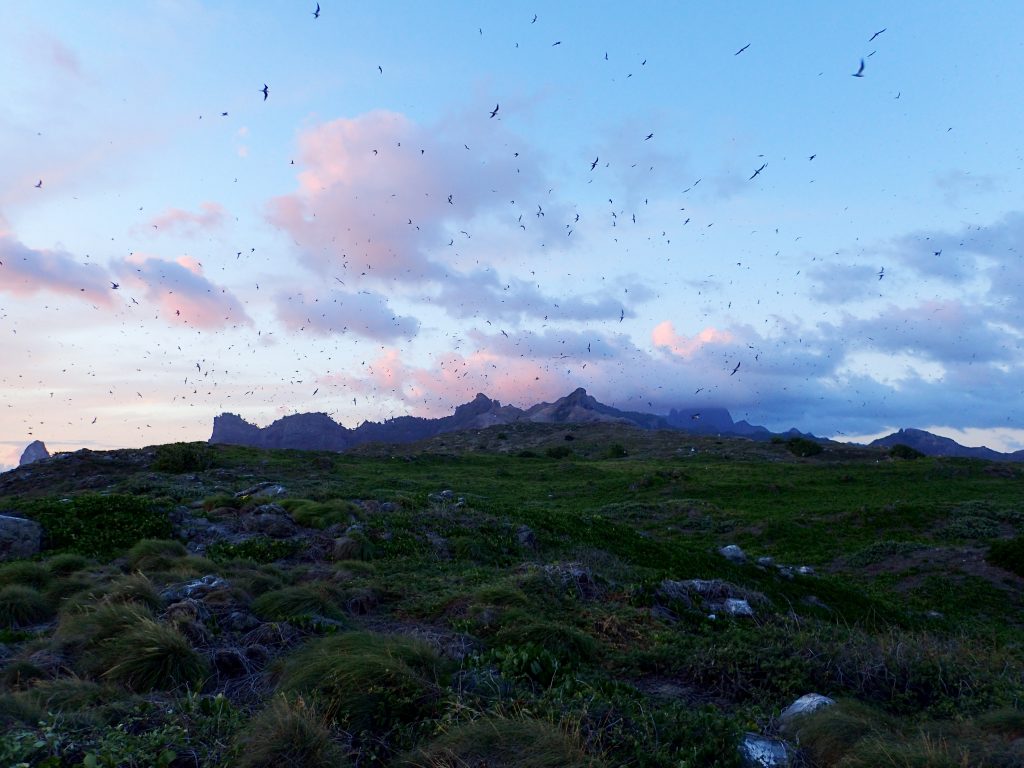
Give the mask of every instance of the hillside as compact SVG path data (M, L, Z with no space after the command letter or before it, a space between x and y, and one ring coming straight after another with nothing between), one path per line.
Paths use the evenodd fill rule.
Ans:
M0 475L0 514L38 521L43 531L41 554L0 565L0 764L11 765L316 766L644 766L648 768L756 765L881 766L1020 765L1024 759L1024 615L1022 466L953 458L896 459L885 449L793 439L769 441L645 429L613 419L570 423L518 421L440 434L400 445L369 441L344 453L194 444L56 455ZM790 705L810 693L829 697L814 713L796 715ZM504 408L487 401L476 417Z

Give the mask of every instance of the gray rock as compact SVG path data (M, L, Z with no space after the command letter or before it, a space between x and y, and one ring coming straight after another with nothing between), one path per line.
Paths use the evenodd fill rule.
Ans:
M774 565L775 562L773 557L767 556L762 556L757 558L757 564L766 567Z
M201 599L206 595L215 590L227 587L229 583L224 578L211 574L183 584L172 585L163 590L160 594L161 599L169 603L179 602L187 598Z
M26 447L19 460L19 466L23 466L40 460L49 458L50 455L43 442L36 439Z
M42 536L42 527L35 521L23 518L4 515L0 515L0 561L28 558L38 554L41 548Z
M801 575L814 575L815 572L813 568L809 566L801 566L796 569L797 573Z
M787 768L792 765L793 750L785 741L747 732L739 744L739 750L742 763L745 768Z
M745 552L737 545L731 544L721 548L718 550L721 555L731 562L738 564L745 563L747 559Z
M285 495L286 491L284 486L270 482L263 482L234 494L235 498L243 498L256 495L269 497Z
M290 517L285 509L276 504L266 504L255 508L252 512L242 518L242 529L248 532L261 534L273 538L286 538L292 536L298 531L298 527Z
M793 719L835 704L835 701L829 697L814 693L809 693L798 698L781 713L779 718L783 726L788 725Z
M521 547L532 549L536 549L537 545L537 541L535 533L527 525L520 525L516 532L517 540Z
M754 612L747 600L734 598L727 598L724 602L723 608L726 613L732 616L745 617L754 617Z

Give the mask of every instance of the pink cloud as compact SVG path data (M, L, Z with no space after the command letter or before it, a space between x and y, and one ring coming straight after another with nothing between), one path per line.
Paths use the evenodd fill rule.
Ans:
M151 219L149 223L151 229L177 231L186 235L194 235L199 232L215 229L222 225L225 213L223 206L218 203L208 201L200 204L201 212L195 213L176 208L171 208L167 211Z
M145 301L158 307L169 322L184 324L199 328L214 329L240 324L252 324L238 298L224 288L216 285L203 276L199 264L187 256L175 261L137 255L119 264L117 270L128 288L136 287L144 293Z
M300 171L297 191L271 200L265 213L269 222L287 232L300 247L302 259L311 270L324 275L346 261L358 269L357 276L413 282L445 278L443 263L449 241L457 237L465 243L473 221L482 216L507 207L507 228L518 230L517 215L532 215L541 201L548 204L544 176L534 161L518 156L508 146L521 144L497 125L479 127L470 122L423 127L399 113L378 110L352 118L342 118L313 127L298 136ZM550 217L527 219L539 232L560 233L562 225L554 211Z
M0 229L0 290L18 296L27 296L46 291L77 297L93 303L108 306L113 304L108 271L98 264L83 264L65 251L30 248Z
M666 320L656 326L652 332L652 343L657 347L665 348L675 356L685 358L691 358L705 347L717 345L731 345L735 340L734 335L728 331L720 331L712 327L704 328L694 336L690 337L676 333L673 325L670 321Z

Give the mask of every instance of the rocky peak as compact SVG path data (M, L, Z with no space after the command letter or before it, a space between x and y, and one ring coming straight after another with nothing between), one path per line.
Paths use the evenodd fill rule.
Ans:
M19 466L23 466L50 457L50 454L41 440L35 440L26 447L20 458Z

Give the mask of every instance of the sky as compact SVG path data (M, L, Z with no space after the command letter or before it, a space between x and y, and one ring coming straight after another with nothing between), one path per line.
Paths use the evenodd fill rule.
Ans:
M910 426L1002 450L1024 449L1024 192L1023 7L1019 0L864 2L389 2L308 2L153 0L138 3L5 0L0 46L0 469L11 467L29 441L41 438L51 451L132 447L209 438L214 415L229 411L262 426L293 412L325 412L346 426L403 415L443 416L478 392L521 408L583 388L609 406L651 412L717 406L753 423L859 442Z

